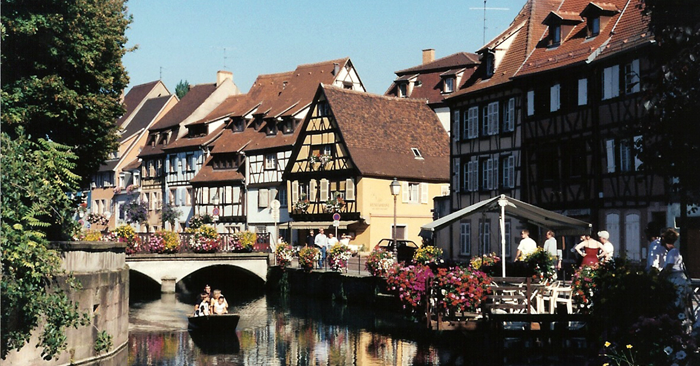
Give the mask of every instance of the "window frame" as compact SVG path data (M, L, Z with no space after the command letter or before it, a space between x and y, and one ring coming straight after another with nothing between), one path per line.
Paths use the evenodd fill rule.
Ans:
M460 222L460 255L465 256L471 256L471 221L466 222Z
M504 115L503 120L503 132L510 132L514 131L515 121L515 98L513 97L508 99L506 103L504 103L503 114Z

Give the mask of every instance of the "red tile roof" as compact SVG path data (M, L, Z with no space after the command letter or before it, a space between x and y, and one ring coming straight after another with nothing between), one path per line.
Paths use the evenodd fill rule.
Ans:
M150 129L153 130L161 130L170 128L176 126L190 116L216 89L216 84L200 84L192 87L184 97L162 118Z
M594 60L633 47L650 40L646 26L636 2L629 0L612 0L608 3L595 3L599 8L613 11L607 23L601 25L600 33L594 37L587 37L586 22L579 23L571 30L566 38L562 37L562 41L559 47L548 47L542 42L530 55L516 76L523 76ZM561 10L574 13L580 13L590 5L590 1L584 0L565 0L561 6ZM623 8L621 12L616 11ZM542 40L547 36L543 35Z
M541 23L550 12L557 9L563 0L528 0L508 28L484 46L480 51L497 50L507 44L511 37L515 37L509 47L495 67L493 75L489 78L484 78L483 70L477 70L472 78L467 80L455 94L448 99L456 98L460 96L500 85L509 82L511 78L515 74L529 54L535 47L538 41L545 32L546 26Z
M410 179L435 182L448 182L449 174L449 138L434 112L428 107L425 100L388 97L342 89L323 85L321 90L325 94L352 160L363 176L374 177ZM415 159L412 148L418 148L424 159Z
M126 111L124 115L117 120L117 125L120 126L129 118L136 108L148 94L155 86L159 81L159 80L137 85L131 88L124 98L123 103L126 109Z
M237 169L225 169L221 170L217 169L213 169L213 163L212 161L213 157L209 157L205 162L203 166L195 176L190 181L192 184L203 183L233 181L241 181L245 178Z
M479 56L473 53L460 52L440 58L428 63L394 72L399 76L412 73L423 73L438 70L443 70L458 67L463 67L471 65L475 65L479 63Z
M225 125L221 125L210 133L204 136L190 138L186 136L179 139L169 144L163 148L163 152L169 153L194 147L204 146L209 144L216 140L220 136L224 129Z
M134 170L140 168L141 164L141 160L140 162L139 158L135 158L135 159L123 167L122 166L122 171L127 171Z

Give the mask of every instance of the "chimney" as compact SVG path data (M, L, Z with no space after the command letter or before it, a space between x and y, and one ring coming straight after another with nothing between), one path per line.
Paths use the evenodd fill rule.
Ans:
M334 68L332 74L332 75L337 76L337 75L339 71L339 63L334 63Z
M424 65L431 62L435 60L435 50L433 49L426 49L422 50L422 64Z
M217 78L216 85L217 87L223 83L224 81L228 79L232 81L233 80L233 76L232 72L223 70L221 70L217 72Z

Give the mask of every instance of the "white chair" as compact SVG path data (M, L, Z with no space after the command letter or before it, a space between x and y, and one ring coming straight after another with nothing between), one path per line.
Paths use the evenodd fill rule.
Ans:
M552 291L552 297L550 301L550 313L553 314L556 307L558 303L566 303L568 313L570 314L573 312L572 295L572 288L569 284L568 286L554 288Z

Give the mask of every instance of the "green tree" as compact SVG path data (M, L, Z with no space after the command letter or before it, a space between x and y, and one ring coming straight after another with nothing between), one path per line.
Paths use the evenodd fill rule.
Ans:
M637 144L638 155L645 168L667 179L677 200L681 205L681 240L687 244L687 204L700 203L700 176L696 170L700 163L700 125L697 121L700 104L700 2L693 0L640 0L643 14L648 17L650 30L656 40L651 48L652 72L646 83L645 106L650 114L650 118L642 124L642 138ZM681 250L685 255L688 245L681 245Z
M32 139L45 138L70 146L78 158L75 172L86 182L89 177L117 146L116 121L124 112L121 102L121 94L129 81L121 60L126 51L125 31L132 19L127 15L124 0L78 0L74 1L56 0L2 0L1 90L3 130L15 137L15 126L22 126Z
M176 85L175 92L175 93L179 99L182 99L187 93L189 91L190 85L187 80L180 80L180 82Z
M76 189L78 176L72 173L76 158L67 146L41 139L36 142L31 141L22 133L21 129L13 140L6 133L2 133L0 153L3 177L1 183L2 199L2 279L1 283L2 319L2 358L6 357L9 351L22 348L30 339L32 331L41 323L43 327L38 346L43 347L42 355L47 359L54 357L66 346L65 327L88 324L86 315L80 313L77 304L71 302L59 285L59 281L66 281L71 289L79 285L62 272L60 258L57 252L49 248L44 230L51 225L64 227L67 231L73 222L70 214L76 205L65 192Z

